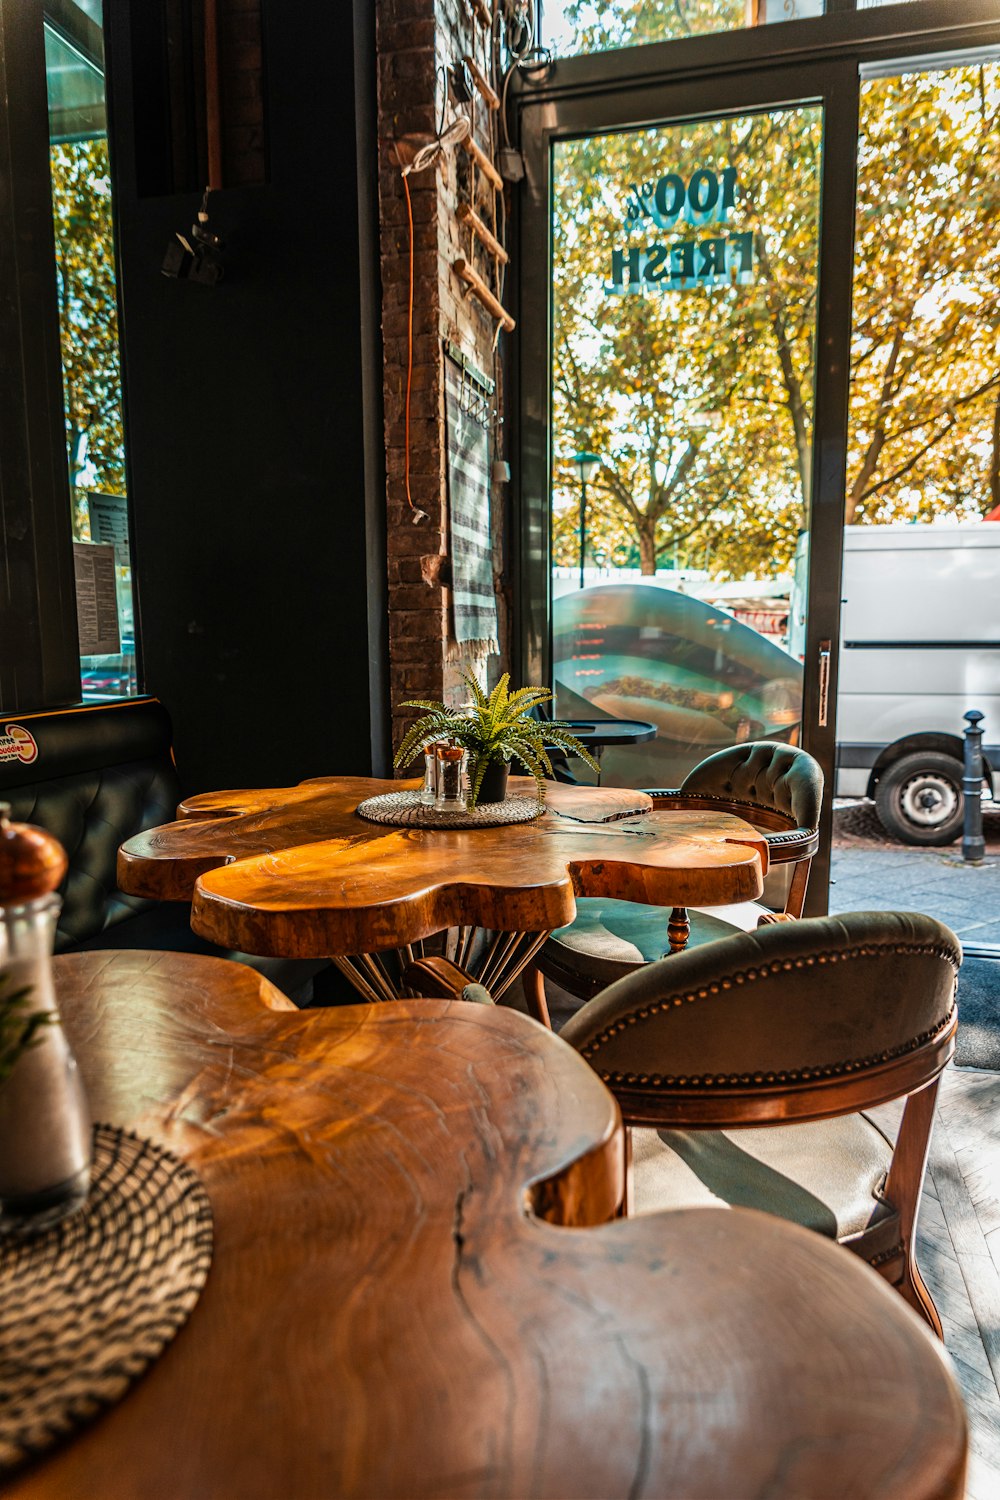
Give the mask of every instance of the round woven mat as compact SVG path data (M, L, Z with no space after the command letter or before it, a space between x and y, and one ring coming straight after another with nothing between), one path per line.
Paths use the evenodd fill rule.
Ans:
M212 1213L206 1191L193 1170L162 1148L118 1128L96 1125L91 1187L85 1208L61 1223L30 1238L0 1237L0 1474L41 1453L118 1401L185 1323L200 1296L212 1259Z
M357 813L368 820L382 824L443 829L487 828L530 821L538 817L544 810L544 806L531 796L512 796L501 802L484 804L463 812L447 813L421 803L419 791L403 791L365 799L356 809Z

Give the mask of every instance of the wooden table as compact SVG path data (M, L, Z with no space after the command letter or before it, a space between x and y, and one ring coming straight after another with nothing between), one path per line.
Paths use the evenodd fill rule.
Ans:
M333 958L367 1001L398 998L400 972L421 952L424 939L451 928L451 955L500 997L554 930L574 920L576 895L607 896L667 907L673 915L664 925L665 947L684 947L688 907L723 905L759 897L767 864L767 841L747 823L728 814L699 811L653 811L652 798L631 790L550 784L546 812L533 822L499 828L452 831L386 827L361 818L355 810L362 799L417 784L344 777L311 780L292 788L221 792L193 797L179 808L180 821L139 834L122 845L118 858L118 885L133 895L192 902L192 927L225 948L266 955ZM511 793L535 792L528 778L512 778Z
M574 1051L521 1015L504 1009L431 1001L300 1013L247 968L193 955L98 952L56 959L56 989L97 1118L134 1126L187 1158L204 1179L215 1217L215 1261L189 1324L125 1399L64 1448L8 1486L13 1500L230 1500L318 1500L322 1497L579 1500L733 1500L766 1494L769 1500L959 1500L966 1432L957 1390L937 1341L875 1273L833 1243L784 1222L747 1211L702 1210L603 1223L622 1194L620 1122L613 1099Z

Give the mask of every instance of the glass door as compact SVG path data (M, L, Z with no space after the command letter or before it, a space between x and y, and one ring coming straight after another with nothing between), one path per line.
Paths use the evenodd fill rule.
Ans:
M553 669L557 715L639 718L656 724L655 740L606 752L608 784L674 786L706 753L746 739L798 739L802 715L802 645L790 627L795 568L807 558L811 473L822 106L815 104L558 142L553 153L552 550Z
M966 947L1000 944L996 854L1000 844L1000 269L1000 66L995 48L865 67L861 90L848 460L842 589L841 670L837 699L838 805L833 843L833 907L841 910L904 906L930 911L954 928ZM987 864L963 863L963 738L968 712L980 712L985 760L983 823Z
M668 787L714 751L754 738L805 744L832 776L831 689L835 677L843 478L830 454L844 452L844 358L849 328L851 213L838 247L844 271L828 296L821 274L831 250L830 197L837 188L851 210L854 172L831 173L829 162L829 69L813 97L782 98L777 79L742 84L727 79L727 103L709 113L674 114L691 89L659 90L663 121L574 132L571 105L560 132L552 107L527 152L546 223L549 314L544 359L536 345L522 367L522 611L526 675L553 683L560 717L638 719L656 725L655 740L606 750L602 768L607 784ZM529 301L543 289L528 273L524 283ZM826 902L823 872L814 905Z

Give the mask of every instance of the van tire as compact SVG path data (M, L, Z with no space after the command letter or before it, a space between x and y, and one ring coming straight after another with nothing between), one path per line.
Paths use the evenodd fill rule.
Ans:
M959 836L963 825L962 764L956 759L942 752L920 751L902 757L890 765L879 779L875 794L875 804L879 819L888 833L906 844L937 847L951 844Z

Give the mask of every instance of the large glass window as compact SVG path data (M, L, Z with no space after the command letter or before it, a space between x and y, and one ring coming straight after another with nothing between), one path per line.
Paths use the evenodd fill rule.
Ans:
M135 634L126 492L111 187L98 5L89 0L83 5L60 5L58 20L46 21L45 37L50 131L50 160L65 416L81 653L81 696L88 702L136 693Z
M605 779L627 785L674 785L709 751L751 738L796 738L800 728L802 667L788 616L793 577L805 580L810 505L822 108L807 105L558 142L553 153L553 661L557 713L571 719L598 715L652 721L659 733L647 744L607 752Z
M558 56L605 51L622 47L671 40L820 15L825 11L825 0L669 0L569 0L545 0L542 16L542 41Z

